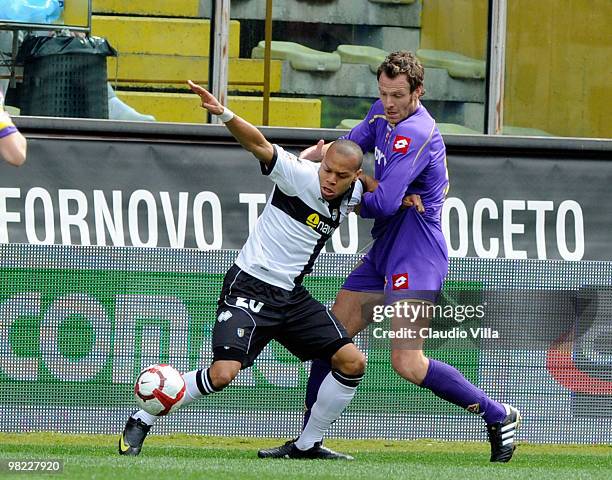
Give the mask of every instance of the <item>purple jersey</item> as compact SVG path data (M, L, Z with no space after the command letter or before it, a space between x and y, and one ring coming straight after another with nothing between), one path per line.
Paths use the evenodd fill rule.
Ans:
M423 106L419 106L415 112L394 127L387 122L381 100L373 104L366 118L344 137L358 143L365 152L375 152L375 177L379 182L376 192L363 194L360 214L363 218L375 218L372 234L376 242L364 260L365 264L350 275L344 288L361 291L370 290L381 290L380 285L384 283L385 291L398 289L409 296L409 292L404 290L438 291L446 274L448 266L447 246L441 229L441 211L449 185L444 142L434 120ZM399 210L404 196L411 193L419 194L425 207L425 214L418 214L414 208ZM416 297L430 298L428 294Z
M361 217L376 219L372 234L375 239L383 234L390 222L398 221L405 212L398 212L403 197L407 194L419 194L427 210L423 215L427 221L440 225L441 212L448 186L448 177L445 145L434 120L422 105L409 117L401 122L393 128L386 120L382 104L379 100L374 103L365 119L350 131L345 137L359 144L364 152L374 152L375 160L375 179L380 181L378 188L374 193L365 193L362 200Z

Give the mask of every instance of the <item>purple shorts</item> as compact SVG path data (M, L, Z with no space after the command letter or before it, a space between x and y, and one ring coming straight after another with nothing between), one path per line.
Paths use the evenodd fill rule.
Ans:
M385 295L385 304L391 304L399 300L416 299L436 302L448 270L448 256L445 240L438 224L431 224L424 220L416 210L410 209L400 220L389 226L382 236L376 239L372 247L359 266L355 268L347 278L342 288L350 291L380 293Z

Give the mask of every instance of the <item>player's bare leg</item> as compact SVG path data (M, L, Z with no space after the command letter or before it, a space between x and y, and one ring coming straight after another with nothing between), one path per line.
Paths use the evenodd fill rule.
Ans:
M332 311L345 328L350 336L353 337L366 328L372 321L374 307L383 303L384 299L384 295L379 293L359 292L342 289L338 292Z

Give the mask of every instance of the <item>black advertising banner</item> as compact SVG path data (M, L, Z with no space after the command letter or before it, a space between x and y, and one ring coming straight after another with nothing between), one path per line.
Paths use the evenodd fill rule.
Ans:
M18 169L0 163L0 243L26 243L160 247L212 249L241 247L265 204L273 186L270 180L261 174L258 160L237 145L203 145L83 140L32 139L29 144L28 162ZM359 229L366 244L370 223L361 223L354 215L329 242L328 251L357 253L359 246Z
M582 159L497 156L493 153L483 156L449 155L450 192L444 207L443 227L451 256L460 257L560 259L567 260L612 260L612 210L606 206L612 199L612 161Z
M229 138L206 142L112 138L42 136L29 139L28 162L19 169L0 162L0 243L23 243L132 246L212 249L241 247L268 198L273 184L261 174L257 160ZM612 260L612 163L608 144L597 154L582 159L577 148L573 154L542 153L547 149L497 149L485 138L483 147L455 148L452 141L448 149L450 189L443 213L442 223L451 256L460 256L581 260ZM336 232L326 248L329 252L352 253L368 250L371 223L353 217ZM315 142L320 132L314 131L307 145ZM301 148L288 148L297 153Z

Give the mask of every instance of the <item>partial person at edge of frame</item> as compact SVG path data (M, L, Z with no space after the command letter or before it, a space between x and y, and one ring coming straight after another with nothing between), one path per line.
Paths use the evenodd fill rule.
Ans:
M19 131L12 121L10 116L4 109L4 98L0 91L0 158L6 161L13 166L19 166L23 165L26 159L27 151L27 140Z

